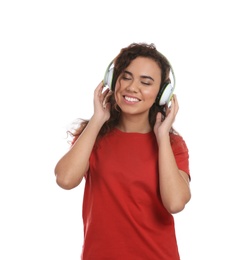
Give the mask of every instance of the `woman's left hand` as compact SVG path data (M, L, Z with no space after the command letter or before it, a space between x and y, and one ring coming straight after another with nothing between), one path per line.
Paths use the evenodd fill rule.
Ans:
M166 134L169 134L171 128L174 122L179 109L179 107L176 95L174 94L171 100L171 104L168 108L168 106L166 106L166 116L164 120L161 113L157 113L155 126L154 127L154 131L157 138L157 139Z

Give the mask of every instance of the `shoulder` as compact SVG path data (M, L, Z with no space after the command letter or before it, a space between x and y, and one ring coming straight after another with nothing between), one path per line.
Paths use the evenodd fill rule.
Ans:
M189 151L188 149L185 141L181 135L172 133L170 136L171 145L176 162L179 169L187 173L188 174L190 174L189 165Z
M185 141L181 135L174 133L170 133L170 139L171 145L173 150L181 152L188 152L188 148Z

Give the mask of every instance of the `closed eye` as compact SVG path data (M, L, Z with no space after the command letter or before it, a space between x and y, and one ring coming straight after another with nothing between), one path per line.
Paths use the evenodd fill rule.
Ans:
M149 82L145 82L141 81L141 82L143 85L147 85L148 86L152 84Z
M132 79L132 74L130 72L126 71L124 71L121 77L121 79L126 80L127 81Z
M148 86L153 84L154 80L152 77L148 76L141 76L141 82L143 85L147 85Z
M122 78L124 80L131 80L131 77L127 76L129 77L123 75Z

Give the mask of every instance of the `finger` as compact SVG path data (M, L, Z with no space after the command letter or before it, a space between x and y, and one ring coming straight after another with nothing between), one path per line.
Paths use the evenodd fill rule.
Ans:
M105 109L109 109L110 111L111 106L110 102L106 102L104 106L102 107Z
M102 92L103 86L104 88L103 81L101 81L98 86L97 86L95 90L95 94L100 95Z
M156 116L156 124L160 124L162 121L162 115L159 111Z
M169 108L171 109L175 107L176 103L176 95L174 94L171 99L170 101L170 105Z
M179 108L179 107L176 96L173 96L172 101L171 99L171 104L169 108L169 111L167 115L168 116L174 119L176 116L178 112Z
M176 95L173 96L174 110L174 111L176 115L179 109L179 105L178 103L177 96Z
M109 99L113 92L108 89L109 90L104 91L107 93L104 93L103 97L103 101L102 102L103 108L107 108L106 107L109 102Z
M104 91L104 85L100 83L96 89L96 91L95 95L99 101L103 104L104 101L106 96L107 96L110 90L109 89L105 89Z
M109 100L110 97L113 93L114 92L108 89L108 91L105 97L105 99Z
M108 101L106 100L108 95L109 95L110 91L111 90L108 89L104 90L103 93L102 91L100 95L100 99L103 103L104 102Z

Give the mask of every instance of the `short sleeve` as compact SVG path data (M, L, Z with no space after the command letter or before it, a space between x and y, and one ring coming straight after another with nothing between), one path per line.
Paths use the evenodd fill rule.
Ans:
M171 134L170 136L171 144L174 155L177 165L179 169L185 172L190 176L189 163L189 152L186 144L182 136L175 134Z

